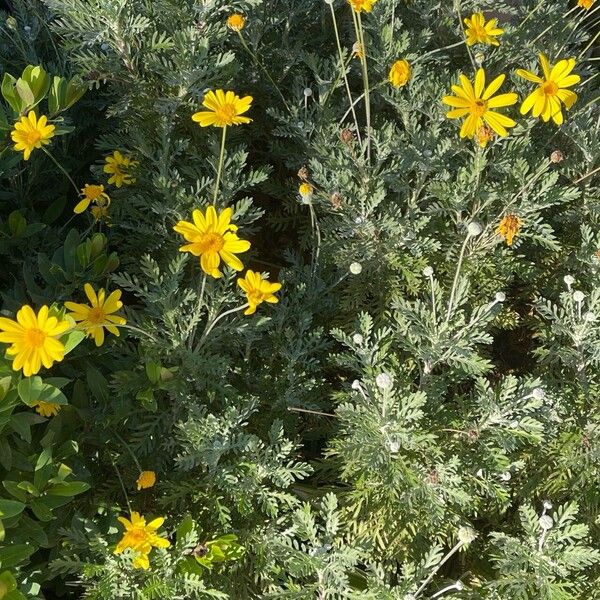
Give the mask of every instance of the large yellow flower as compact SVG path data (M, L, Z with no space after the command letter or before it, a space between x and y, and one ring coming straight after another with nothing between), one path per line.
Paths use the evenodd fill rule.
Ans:
M355 12L360 12L362 11L367 12L371 12L374 4L378 0L347 0L352 7Z
M245 278L239 278L237 282L240 288L245 292L249 306L244 312L245 315L250 315L255 313L258 305L263 302L274 303L280 302L274 293L280 290L282 286L281 283L272 283L267 280L263 279L261 274L248 269Z
M253 99L251 96L240 97L232 91L226 91L220 89L215 91L210 91L206 94L202 104L210 110L197 112L192 115L192 120L198 123L202 127L213 126L222 128L228 126L249 123L253 120L247 117L240 116L249 110Z
M161 527L164 521L163 517L156 518L146 525L145 517L134 511L131 514L131 520L121 517L117 518L123 525L125 529L123 536L115 548L114 553L119 554L123 553L126 549L130 549L137 553L132 565L137 568L149 569L149 560L148 556L153 547L160 548L166 548L170 546L170 542L157 534L157 530Z
M120 152L116 150L113 154L105 157L105 164L103 168L104 172L111 175L108 181L109 184L113 184L119 189L123 184L128 185L134 184L136 180L131 174L131 169L139 164L137 161L133 161L130 157L124 155Z
M507 136L506 128L515 126L516 122L508 117L490 109L514 105L518 101L517 93L508 93L492 96L501 86L505 79L504 73L495 79L485 88L485 70L481 67L477 72L474 84L463 74L459 75L461 86L453 85L452 90L457 96L445 96L442 102L455 108L446 114L449 119L466 117L460 132L460 137L467 137L471 138L475 136L479 128L487 124L500 136Z
M63 360L65 351L64 345L58 338L68 330L70 326L69 322L49 315L49 310L47 306L42 306L37 315L29 305L25 305L16 313L16 321L0 316L0 342L11 344L6 353L13 358L12 368L16 371L23 369L23 374L27 377L37 374L40 370L42 365L46 368L50 368L54 362L59 362Z
M481 43L498 46L500 42L494 38L503 34L504 30L497 27L497 18L492 18L486 23L483 13L475 13L469 18L465 18L464 22L466 26L465 33L467 40L467 44L471 46L477 43Z
M38 120L35 113L32 109L27 116L22 116L19 121L15 123L14 128L11 132L11 138L15 143L14 150L23 152L23 156L24 160L28 160L32 151L50 143L50 139L54 136L55 126L47 124L47 117L43 114Z
M192 212L193 222L180 221L174 226L174 230L182 235L190 243L180 247L180 252L189 252L195 256L199 256L202 270L213 277L218 278L222 276L219 267L221 259L232 268L238 271L243 270L243 263L234 255L248 251L250 247L250 242L238 238L236 234L237 226L231 224L232 208L226 208L217 216L215 207L211 205L207 209L205 215L198 208Z
M552 67L545 55L541 53L539 56L542 67L544 78L522 69L516 71L519 76L527 80L538 84L538 88L525 99L521 107L521 114L526 115L530 110L535 118L540 117L547 123L551 117L558 126L564 121L561 106L562 102L568 111L577 100L577 94L567 89L580 82L580 76L571 73L577 62L573 59L564 59L559 61Z
M405 59L401 59L394 62L390 70L388 77L391 84L395 87L401 87L407 84L411 77L412 71L409 63Z
M595 0L578 0L578 6L585 9L585 10L589 10L592 6L594 4Z
M103 185L85 184L84 188L81 190L83 198L74 208L74 212L77 214L84 212L92 202L102 207L108 207L110 204L110 197L105 193Z
M72 312L68 314L78 323L77 328L85 331L88 337L93 337L98 348L104 343L104 329L119 337L119 331L117 326L126 324L126 319L120 315L112 314L124 306L120 299L122 290L115 290L107 297L104 289L100 288L97 294L89 283L85 283L84 290L90 302L90 305L71 302L65 302L65 307Z

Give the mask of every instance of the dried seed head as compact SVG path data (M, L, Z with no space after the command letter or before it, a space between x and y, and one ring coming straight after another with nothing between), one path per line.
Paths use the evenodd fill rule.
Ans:
M332 193L330 197L330 201L333 208L337 209L341 208L343 201L342 195L338 192L337 191L333 193Z
M297 174L299 178L303 181L308 181L308 180L310 176L309 172L306 166L302 166L299 170Z
M554 150L556 151L553 151L550 157L551 162L554 163L559 163L563 161L564 157L563 153L559 150Z
M341 131L340 136L341 139L343 143L349 144L353 142L354 140L354 135L353 133L350 129L346 128Z

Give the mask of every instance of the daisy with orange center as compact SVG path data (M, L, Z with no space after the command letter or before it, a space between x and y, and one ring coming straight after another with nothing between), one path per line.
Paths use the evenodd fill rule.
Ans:
M107 207L110 203L110 198L104 191L104 185L85 184L84 188L81 190L83 198L74 208L74 213L79 214L86 210L92 202L98 205Z
M495 92L499 90L505 79L505 75L503 74L494 79L486 88L485 84L486 78L484 69L480 68L477 72L474 84L462 73L459 77L461 85L452 85L452 91L457 95L453 96L445 96L441 101L454 108L446 114L449 119L466 117L460 132L460 138L473 138L482 126L487 125L499 136L507 136L507 128L516 126L516 122L512 119L491 109L514 105L518 101L517 93L506 93L494 96Z
M54 136L55 126L47 124L47 117L43 114L38 120L35 112L32 109L27 116L23 116L15 123L14 128L11 132L11 137L14 143L14 150L23 152L23 159L27 161L30 157L31 153L34 149L40 149L45 145L50 144L50 139Z
M481 43L497 46L501 43L495 38L503 34L504 30L497 27L497 18L492 18L486 23L485 18L483 13L475 13L469 18L465 18L464 22L466 26L465 33L468 45L471 46L477 43Z
M122 538L117 545L114 551L115 554L122 554L125 550L130 549L136 553L133 563L134 568L149 569L149 555L153 548L166 548L170 546L169 540L158 535L157 531L162 525L165 519L162 517L157 518L146 524L145 518L133 510L130 521L124 517L118 517L125 530Z
M518 235L523 221L515 214L508 214L504 216L496 230L497 234L504 238L508 246L512 246L514 238Z
M200 257L200 264L203 271L214 278L219 278L223 275L219 269L221 261L237 271L243 270L243 263L234 255L248 251L251 242L238 238L236 232L238 227L231 223L231 219L233 212L231 208L226 208L218 216L214 206L210 205L204 214L198 208L192 212L193 222L180 221L172 228L184 237L189 243L179 248L180 252L188 252L195 256Z
M581 81L580 75L571 74L576 64L575 59L562 59L552 67L544 53L539 55L544 78L523 69L519 69L515 72L521 77L538 85L537 89L526 98L521 107L521 114L525 115L531 111L534 117L541 118L547 123L551 118L558 126L564 122L561 103L569 110L577 100L577 94L568 89Z
M14 371L22 370L25 377L29 377L38 373L42 366L49 368L56 362L62 361L65 353L65 346L59 339L71 326L68 320L61 320L54 316L49 316L49 306L42 306L37 315L29 305L25 305L16 313L16 321L0 316L0 342L11 344L6 351L8 356L14 357L12 367Z
M72 312L68 314L77 322L77 328L85 331L88 337L93 337L98 348L104 343L104 329L119 337L118 326L126 324L126 319L120 315L114 314L124 305L120 300L122 290L115 290L107 297L104 289L100 288L97 294L89 283L85 283L84 290L90 302L90 305L71 302L65 302L65 307Z
M244 312L245 315L250 315L255 313L257 308L262 302L273 303L279 303L278 299L274 294L281 289L282 284L277 282L273 283L263 278L260 273L248 269L245 278L239 278L237 282L240 288L245 292L249 306Z
M373 7L377 0L348 0L349 3L354 11L358 13L362 11L367 12L371 12Z
M228 17L227 22L227 26L234 31L239 32L244 28L246 20L242 14L237 13L233 13Z
M105 157L105 164L103 168L104 173L110 174L110 177L108 181L109 184L113 184L118 188L125 184L126 185L132 185L137 180L131 175L131 170L138 165L138 161L134 161L129 157L124 155L116 149L113 154Z

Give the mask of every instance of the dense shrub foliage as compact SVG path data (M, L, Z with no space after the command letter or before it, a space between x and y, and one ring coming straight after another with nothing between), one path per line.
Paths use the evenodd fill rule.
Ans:
M597 43L600 1L571 0L10 0L0 14L0 240L2 296L0 334L0 598L192 599L196 598L584 600L600 599L600 225Z

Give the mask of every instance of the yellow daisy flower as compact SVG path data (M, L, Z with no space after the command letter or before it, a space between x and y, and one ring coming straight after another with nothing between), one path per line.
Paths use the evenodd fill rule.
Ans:
M125 530L122 538L117 545L114 551L115 554L122 554L127 548L132 550L138 554L132 563L135 568L149 569L149 560L148 556L153 547L160 548L166 548L170 546L169 540L158 535L157 531L162 525L165 519L162 517L157 518L146 524L145 518L133 510L130 521L124 517L118 517L118 519L123 525Z
M249 110L253 99L251 96L240 97L232 91L219 90L214 91L210 91L206 94L202 104L210 110L197 112L192 115L192 120L198 123L202 127L212 126L221 128L228 126L249 123L253 120L247 117L240 116Z
M69 315L77 322L77 328L85 331L88 337L93 337L98 348L104 343L104 328L116 336L120 335L117 326L126 324L126 319L120 315L112 314L124 306L120 299L122 290L115 290L107 297L104 289L100 288L97 294L89 283L85 283L84 290L91 305L69 302L65 302L65 307L71 311Z
M110 198L104 191L104 185L86 184L81 191L84 198L75 206L74 211L77 214L84 212L92 202L102 206L108 206L110 203Z
M508 246L512 246L514 238L518 234L522 224L522 220L517 215L511 214L507 214L501 221L496 230L497 234L504 238Z
M156 481L156 475L154 471L142 471L139 476L136 482L137 486L137 490L139 491L143 489L151 488L155 485Z
M246 18L241 14L237 13L233 13L228 17L227 22L227 26L231 29L237 32L241 31L245 27Z
M57 415L61 408L60 404L42 401L38 401L35 406L36 412L42 416L48 418Z
M236 234L237 226L231 224L232 208L226 208L217 216L215 207L211 205L206 210L204 215L201 210L195 209L192 214L193 222L180 221L172 228L184 237L190 243L180 247L180 252L190 252L193 256L200 256L200 264L203 271L215 278L220 278L222 274L219 269L221 259L229 266L238 271L243 270L243 263L234 255L248 251L251 242L239 238Z
M585 9L585 10L589 10L592 6L594 4L595 0L578 0L578 6Z
M471 46L477 43L482 43L497 46L501 43L494 38L503 34L504 30L497 27L497 18L492 18L486 23L485 18L483 13L475 13L469 18L465 18L464 22L466 26L465 33L467 40L467 44Z
M371 12L374 4L378 0L348 0L348 1L352 8L356 12L360 12L362 11L367 12Z
M402 59L394 62L390 70L388 78L391 84L395 87L401 87L407 84L411 77L412 71L410 64L406 60Z
M14 150L23 152L23 159L28 160L32 151L50 143L50 139L54 136L55 126L47 124L47 117L43 114L38 120L35 113L32 109L27 116L21 116L20 120L15 123L14 128L11 132L11 137L14 143Z
M474 137L479 128L486 124L490 126L499 136L507 136L507 128L516 126L516 122L508 117L490 109L514 105L518 101L517 93L508 93L492 96L501 86L505 79L504 73L495 79L485 88L485 70L481 67L476 74L474 85L464 74L459 75L461 86L453 85L452 90L457 96L445 96L442 101L455 109L447 113L447 117L451 119L466 117L460 132L460 138Z
M255 313L257 308L262 302L275 303L279 302L278 298L273 294L281 289L282 283L272 283L267 280L263 279L260 273L248 269L245 278L239 278L237 282L240 288L245 292L249 306L244 312L245 315L250 315Z
M138 161L134 161L129 157L124 155L118 151L114 151L113 154L105 157L105 164L103 168L104 172L111 175L108 181L109 184L113 184L119 189L123 184L128 185L135 183L136 179L131 175L130 170L134 167L138 165Z
M538 85L537 89L524 100L521 107L521 114L525 115L531 111L534 117L540 117L547 123L551 117L558 126L564 121L561 107L562 102L568 111L577 100L577 95L570 90L566 89L580 82L580 76L571 73L576 64L575 59L564 59L551 66L546 56L542 52L539 56L543 72L543 78L523 69L519 69L515 72L521 77Z
M42 365L46 368L50 368L54 362L59 362L63 360L65 351L64 345L58 338L70 328L69 322L49 315L49 310L47 306L42 306L37 315L29 305L25 305L16 313L16 321L0 316L0 342L11 344L6 353L10 356L14 357L12 367L15 371L22 370L25 377L29 377L38 373Z
M312 197L314 190L313 186L309 183L305 182L300 185L298 190L299 194L304 200L308 200Z

